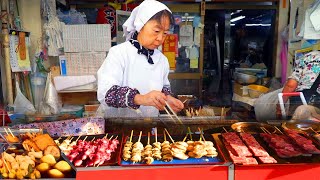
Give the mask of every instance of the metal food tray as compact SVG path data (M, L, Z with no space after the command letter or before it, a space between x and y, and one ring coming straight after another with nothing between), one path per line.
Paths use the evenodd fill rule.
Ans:
M310 133L315 133L312 130L312 129L317 132L319 132L320 130L320 122L312 120L289 120L291 121L283 122L282 124L282 128L287 129L291 129L299 131L309 132Z
M311 163L320 164L320 154L314 154L311 156L301 156L289 158L283 158L279 157L273 149L269 147L267 143L261 138L259 134L252 134L259 144L268 152L270 156L277 160L277 163L271 164L267 164L261 163L257 158L258 165L238 165L241 166L252 166L271 165L275 165L273 164L282 165L280 164L284 165L293 164L291 165L300 164L307 164ZM212 134L212 135L220 149L224 154L226 159L226 161L232 162L232 161L228 152L223 142L223 139L221 133L215 133L217 134ZM313 139L309 137L306 137L309 139L313 141L315 146L319 149L320 149L320 143L318 143ZM256 156L251 156L254 157Z
M263 128L267 129L270 133L274 133L277 132L277 131L275 127L265 123L255 122L239 122L232 124L231 127L234 131L239 132L243 132L247 133L254 134L258 132L263 132L261 128Z
M119 143L116 150L111 155L111 159L107 161L103 162L105 163L101 165L98 167L105 166L116 165L118 162L118 158L121 147L122 146L123 138L122 134L111 134L109 132L108 137L109 138L113 135L113 140L117 135L118 137ZM86 141L90 141L94 138L97 139L102 138L106 135L104 134L100 134L98 135L87 135ZM59 139L59 143L61 143L68 137L62 137ZM72 136L73 138L73 140L75 140L80 136ZM86 136L84 135L79 138L79 139L83 140ZM83 168L86 166L78 166L75 168ZM67 157L66 156L68 163L69 163L74 164L72 163L71 163ZM94 167L85 167L88 168L96 168Z
M184 165L214 165L223 164L226 162L224 157L212 136L208 135L204 135L207 141L211 141L214 143L214 147L215 147L218 154L218 156L213 158L209 157L195 158L189 158L185 160L182 160L174 158L173 161L169 162L165 162L160 160L153 160L155 161L151 164L147 164L142 162L137 163L133 163L130 161L124 161L122 158L122 150L124 149L121 149L121 153L119 153L119 165L122 166L163 166ZM172 138L176 141L183 140L184 136L179 135L172 136ZM147 146L147 136L143 136L141 137L141 141L145 147L146 144ZM159 143L164 141L163 135L159 134L157 138ZM201 135L193 134L192 136L193 140L199 140L200 136ZM138 136L133 136L132 139L132 143L137 142L138 138ZM155 137L151 135L150 139L150 143L151 145L155 141ZM126 137L123 142L123 146L129 137ZM190 136L189 135L186 141L190 140ZM167 137L167 141L170 141L169 137Z

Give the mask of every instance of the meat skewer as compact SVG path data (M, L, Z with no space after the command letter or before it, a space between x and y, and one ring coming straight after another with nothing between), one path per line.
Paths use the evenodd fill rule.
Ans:
M276 130L280 132L282 134L284 134L278 127L274 126Z
M167 133L169 137L172 142L173 144L174 142L174 141L169 133L165 127L164 129L166 133Z
M190 140L192 141L192 133L190 127L188 127L188 132L190 136Z
M171 146L169 141L167 141L166 134L166 133L167 132L163 131L164 138L164 142L161 144L161 148L162 160L166 162L169 162L173 160L173 158L171 150Z

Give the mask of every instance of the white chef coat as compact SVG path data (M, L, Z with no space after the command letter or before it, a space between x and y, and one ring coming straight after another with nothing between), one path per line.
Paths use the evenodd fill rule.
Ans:
M149 64L146 55L136 53L138 50L128 41L124 42L124 43L114 46L110 49L107 57L97 73L98 77L98 91L97 93L98 99L105 109L105 117L153 117L158 116L159 112L154 106L140 106L139 110L143 113L140 114L130 108L119 108L109 107L105 102L105 97L107 92L112 86L117 85L122 87L127 86L131 88L135 88L143 95L155 90L160 91L165 87L169 87L170 83L168 79L169 69L169 64L167 59L159 50L155 49L152 57L154 64Z

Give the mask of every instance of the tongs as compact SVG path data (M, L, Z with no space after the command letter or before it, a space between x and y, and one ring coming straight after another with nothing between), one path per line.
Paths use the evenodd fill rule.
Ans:
M181 120L173 110L167 102L165 102L166 105L175 117L181 125L182 124L184 123L181 121ZM164 109L171 119L175 122L176 122L176 121L166 107L164 107Z

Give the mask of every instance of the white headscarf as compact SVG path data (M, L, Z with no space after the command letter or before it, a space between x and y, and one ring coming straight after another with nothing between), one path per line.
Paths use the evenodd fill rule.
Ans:
M171 12L169 8L165 5L162 3L155 0L144 0L140 5L133 9L133 10L130 16L123 25L124 36L125 35L126 36L126 40L130 40L132 33L136 32L135 31L139 32L149 19L157 13L163 10L167 10Z

